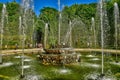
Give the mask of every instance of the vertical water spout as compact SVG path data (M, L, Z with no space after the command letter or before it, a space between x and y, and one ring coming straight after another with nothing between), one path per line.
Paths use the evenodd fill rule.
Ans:
M33 13L34 9L34 0L31 0L29 4L30 4L31 11L30 12L30 19L31 25L30 38L31 38L29 43L31 43L30 47L33 48L35 47L35 27L34 23L35 23L34 17L35 17ZM29 35L29 34L28 33L28 35Z
M32 42L33 46L32 46L34 49L35 45L35 24L34 15L33 17L33 32L32 30L33 33L32 38Z
M4 24L4 22L6 14L6 6L7 5L3 4L2 13L1 18L2 16L1 21L0 31L1 29L0 33L1 35L0 36L1 36L0 49L0 63L2 63L2 50L3 38L3 34L4 30L3 32Z
M48 27L48 23L45 23L45 28L44 41L44 47L46 50L47 45L46 47L47 43L47 35Z
M58 29L58 45L60 45L60 37L61 31L60 33L61 28L60 30L61 25L60 22L61 24L61 19L60 6L60 0L58 0L58 4L59 12L59 16Z
M119 27L118 29L119 16L119 10L118 5L115 1L114 6L114 20L115 32L115 45L116 51L118 48L118 33ZM116 62L118 62L117 59L117 52L116 55Z
M20 15L19 17L19 34L20 44L19 42L20 45L18 46L21 46L22 41L21 43L21 36L22 38L21 33L22 29L21 31L22 27L22 20Z
M21 23L20 21L21 25L20 23L21 27L21 38L22 36L21 40L22 52L21 62L22 66L21 64L22 67L21 72L21 78L24 78L25 75L24 74L25 72L23 67L24 65L24 51L25 47L26 35L27 37L30 36L29 39L29 41L31 37L32 36L27 34L30 32L26 31L30 29L29 23L30 25L29 18L32 22L31 18L32 16L30 14L30 9L32 12L33 7L34 9L33 4L33 0L22 0L21 9L21 21L20 19ZM28 18L28 16L29 16L29 17ZM32 27L33 27L33 26L32 25Z
M101 43L102 55L102 74L104 74L104 50L103 52L104 46L104 37L103 24L103 0L100 0L100 21L101 25L100 23L101 27Z
M94 48L96 48L96 33L95 24L95 20L92 16L92 26L93 30L94 42Z
M24 30L22 28L22 19L20 15L19 20L19 30L20 42L20 46L22 46L22 55L21 60L22 68L21 66L22 70L21 73L21 78L25 77L24 76L24 68L23 70L24 62L24 57L23 59L24 53L24 40L22 39L24 39L22 35L22 30L24 34Z
M69 25L70 29L69 33L70 39L70 47L72 47L72 23L70 19Z
M22 65L21 78L25 77L24 76L24 67L23 69L24 63L24 54L25 42L25 35L26 37L25 32L25 27L22 27L22 54L21 61L22 59L21 63L22 61Z

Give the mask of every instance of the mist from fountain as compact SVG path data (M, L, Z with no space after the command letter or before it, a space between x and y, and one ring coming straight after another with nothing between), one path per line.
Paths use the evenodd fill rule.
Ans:
M82 27L86 25L81 20L80 18L75 18L75 19L73 19L72 21L69 21L69 23L66 28L66 26L63 27L61 26L62 28L61 28L61 31L63 31L64 34L62 34L61 39L65 45L69 45L69 47L71 47L72 48L75 45L75 41L77 41L78 40L78 35L80 37L80 33L79 32L83 31L83 29L86 30L84 33L85 35L87 34L87 30L85 29L85 27ZM72 32L73 33L73 31L76 31L75 34L76 36L73 36ZM79 31L77 32L77 31ZM77 37L76 37L77 36ZM74 39L74 40L73 40Z
M69 40L69 46L72 47L72 36L71 32L72 28L72 21L69 21L69 27L64 39L63 43L65 43L66 44Z
M118 5L115 1L114 6L114 20L115 32L115 47L117 51L118 47L118 34L119 30L118 32L120 23L119 20L120 22L119 14L119 10ZM117 60L118 56L117 58L117 52L116 55L116 62L118 62Z
M7 5L3 4L2 13L1 18L2 16L1 21L0 32L1 36L0 37L1 37L0 44L0 64L3 63L2 58L2 52L3 40L4 27L5 22L6 10L6 6Z

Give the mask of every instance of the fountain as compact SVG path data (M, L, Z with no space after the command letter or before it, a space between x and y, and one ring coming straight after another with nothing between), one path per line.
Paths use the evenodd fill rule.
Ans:
M58 4L59 12L59 19L58 32L58 43L60 46L60 35L61 31L60 33L61 25L61 16L60 7L61 3L60 5L60 0L58 0Z
M19 17L19 34L20 38L19 36L20 41L19 45L20 47L22 43L21 39L22 37L21 33L22 35L22 19L20 15Z
M75 19L75 20L69 22L69 28L67 30L69 31L65 32L68 34L64 35L65 36L63 40L63 45L60 46L62 47L50 49L44 49L45 52L39 56L40 62L41 60L43 64L48 65L50 64L57 65L55 64L60 65L69 64L78 62L82 61L80 59L80 57L78 53L77 55L72 47L72 36L71 32L74 27L75 24L80 23L80 24L82 23L77 20L79 19ZM44 40L45 38L44 43L46 46L46 37L47 33L46 35L47 29L46 31L47 27L47 24L45 27L45 35L44 38L45 36ZM69 48L68 46L66 47L67 42L69 44Z
M102 58L101 65L101 73L100 77L103 77L105 75L104 72L104 53L103 49L106 48L107 48L107 47L109 43L108 44L109 40L108 42L109 38L109 34L108 36L110 28L110 27L108 23L107 13L105 5L106 4L104 0L100 0L99 5L98 3L99 9L97 10L101 10L99 12L101 13L98 13L100 17L98 18L100 19L98 23L99 23L100 27L99 25L100 29L101 34L100 32L101 38L100 36L101 39L101 43L100 41L101 44L101 48L102 56L101 60Z
M35 19L34 21L35 16L34 16L32 11L34 11L34 0L31 0L31 4L32 4L31 8L32 8L31 14L32 18L31 16L32 28L32 32L31 30L32 33L31 34L32 46L34 49L36 47L35 42L35 36L36 38L35 33L36 35L35 28Z
M48 65L50 64L55 65L63 65L73 63L77 63L75 62L80 61L80 56L77 56L77 54L75 54L75 52L73 48L71 48L72 46L72 33L71 35L72 28L74 23L76 23L73 19L73 24L72 21L69 21L69 28L67 29L68 31L66 37L67 35L67 41L65 36L64 40L62 45L61 43L62 39L59 38L62 38L60 34L62 33L60 33L61 29L61 23L60 25L61 21L61 16L62 18L60 11L60 0L58 0L59 13L59 17L58 21L59 19L58 23L59 21L58 26L58 46L59 44L58 48L48 49L46 47L46 43L47 45L46 41L48 33L47 32L48 28L48 24L46 22L45 26L45 30L44 41L44 53L39 55L40 62L41 60L43 64ZM66 44L68 40L69 41L68 44L69 42L69 47L67 46L66 48Z
M119 11L118 4L116 3L114 3L114 20L115 32L115 47L117 51L118 47L118 36L119 24L120 26L119 21ZM117 52L116 55L116 61L118 64L117 56Z
M5 22L5 18L7 21L7 25L8 23L8 17L6 9L6 5L4 3L3 5L2 11L2 15L1 18L2 16L1 21L0 32L1 36L1 40L0 41L1 41L0 46L0 65L1 63L0 67L7 67L13 65L13 63L11 62L4 62L3 64L3 57L2 59L3 55L2 53L3 39L4 30Z
M45 28L44 41L44 47L46 50L47 46L47 40L48 28L48 23L45 23Z
M22 23L22 17L20 15L19 20L19 30L20 42L20 46L22 46L22 55L20 56L15 56L15 58L20 58L21 60L21 65L22 63L21 70L21 76L19 77L24 78L24 48L25 42L24 44L25 40L25 31L24 33L25 27L24 29L25 25L23 28Z
M104 46L104 39L103 26L103 0L100 0L100 15L101 27L101 43L102 55L102 72L101 76L104 76L104 50L103 52Z
M70 29L69 33L69 37L70 39L69 38L70 44L69 42L70 45L68 46L72 47L72 22L70 20L69 25Z
M92 16L92 26L91 26L93 30L91 31L93 31L94 39L94 48L96 48L96 31L95 24L95 20Z
M103 32L104 27L104 23L102 23L103 22L104 22L102 18L104 14L103 11L104 10L101 10L101 32L102 36L101 34L102 56L102 73L100 76L99 71L101 68L100 58L99 57L101 56L96 55L96 56L83 54L82 55L78 55L81 53L75 53L73 48L70 47L74 46L75 40L81 39L81 38L80 36L85 37L82 35L85 35L87 31L83 29L85 28L82 27L86 27L84 25L80 26L81 22L78 21L81 21L77 19L75 20L76 21L72 20L67 23L69 25L65 32L65 33L60 33L65 36L58 36L63 39L58 40L58 43L61 44L60 42L64 41L62 47L50 49L47 49L47 41L46 43L48 32L48 23L44 23L45 25L45 29L44 44L45 52L39 54L39 61L35 60L37 59L36 58L34 54L29 54L30 57L24 55L25 42L27 33L26 31L28 26L27 23L27 19L26 15L29 15L25 6L26 5L22 5L23 9L23 13L19 18L19 26L20 44L22 46L23 52L20 56L15 56L15 57L13 60L13 54L11 62L8 63L10 64L4 64L7 66L6 71L10 68L10 74L11 73L15 71L13 68L14 64L16 66L17 70L20 70L20 73L22 80L50 80L56 80L65 78L67 80L71 79L72 80L111 80L115 80L115 79L110 77L106 77L107 76L106 72L104 72L104 64L108 66L109 66L109 68L107 67L106 66L105 71L108 71L108 70L111 66L106 62L105 64L104 61L103 57L104 53L103 51L104 47L104 30ZM94 27L95 21L94 23L94 18L92 18L92 27L94 31L92 36L94 40L93 41L95 47L96 49L96 35L97 31L95 31L95 25ZM3 74L1 74L1 73L4 68L1 68L1 67L5 67L0 65L0 73L1 75L5 75ZM20 75L18 74L7 76L11 77L15 77ZM64 26L59 26L61 30L60 30L61 32ZM26 2L24 2L29 0L23 0L23 4L26 4ZM40 64L39 62L40 61L45 65ZM102 1L101 4L101 9L103 8L102 5ZM70 45L66 47L65 44L66 44ZM73 31L77 32L73 34ZM85 34L81 32L81 31L85 32ZM114 71L112 72L116 74L116 72ZM83 62L81 62L81 57L82 59ZM61 24L59 25L63 25L65 23ZM42 74L43 76L41 77L40 75ZM46 65L50 65L51 66L46 66ZM109 73L112 74L111 76L115 74ZM113 69L110 70L114 70L114 67ZM82 78L87 77L84 79ZM84 39L82 39L82 40L86 40ZM7 59L6 56L5 59ZM13 61L15 59L16 61ZM14 62L12 63L11 63L12 61ZM80 24L75 24L78 23ZM79 40L78 43L80 42ZM77 63L80 62L82 63ZM15 79L10 79L13 80ZM78 33L79 31L80 33ZM65 35L63 34L67 34ZM79 34L79 36L77 35ZM74 34L75 36L73 36ZM74 37L76 36L76 38ZM19 63L20 62L21 62L20 64ZM11 66L12 64L13 66ZM18 66L20 65L20 67ZM87 74L86 72L87 70ZM65 38L62 38L63 37ZM22 67L21 65L22 64ZM105 73L105 76L104 75ZM86 76L87 75L89 76Z
M39 60L42 61L43 64L48 65L52 64L53 65L62 65L66 64L75 63L78 61L81 61L77 59L81 59L77 57L77 54L72 53L75 51L73 50L64 48L60 48L56 49L45 49L45 53L39 54L40 56L39 55Z
M98 4L98 9L99 13L97 14L100 16L97 16L99 21L98 22L98 28L100 32L99 35L100 35L101 43L100 41L101 45L101 53L102 51L101 59L101 74L97 75L97 78L95 78L99 80L103 80L106 79L104 80L108 79L105 77L107 76L105 72L104 71L104 50L103 49L107 48L108 44L109 40L108 42L109 38L109 33L110 27L108 23L107 13L105 5L105 0L100 0L100 2ZM91 79L89 80L95 80L93 79L89 78ZM109 79L111 80L113 78ZM96 46L96 43L95 44Z
M105 5L106 4L104 0L100 0L99 6L100 10L100 14L99 12L100 18L100 27L101 35L100 33L101 37L101 46L102 56L101 60L102 59L101 67L102 69L101 76L104 76L104 53L103 49L107 48L107 47L109 43L108 44L109 40L108 42L109 38L110 35L109 34L110 28L108 20L107 13Z
M3 42L3 33L4 29L3 31L4 27L4 22L6 14L6 6L7 5L3 4L2 13L1 18L2 16L1 20L1 24L0 29L1 29L0 34L1 32L1 37L0 50L0 64L4 63L2 61L2 48L3 44L2 46Z
M24 68L28 68L31 66L24 66L24 60L25 62L24 57L24 52L25 44L26 36L28 32L26 31L29 29L28 25L29 27L28 22L30 20L27 20L32 18L28 17L28 15L31 15L29 10L33 8L33 3L32 5L33 1L34 0L22 0L22 3L21 8L22 6L21 10L22 8L21 13L22 14L19 18L19 31L20 39L20 43L22 47L22 52L21 59L22 69L21 70L21 74L20 78L24 78L25 77L24 72ZM34 27L33 25L32 27ZM33 20L32 21L33 23ZM31 37L30 36L30 38L31 38Z

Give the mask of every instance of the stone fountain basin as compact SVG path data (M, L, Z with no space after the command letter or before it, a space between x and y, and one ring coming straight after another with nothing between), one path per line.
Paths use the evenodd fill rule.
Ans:
M39 54L39 56L37 56L39 59L43 64L48 64L46 65L50 64L54 64L52 65L59 64L57 65L66 64L75 63L79 61L80 63L80 56L76 54L75 53L73 49L71 48L57 48L53 49L45 49L45 53Z
M67 54L71 53L70 54L74 52L75 51L71 48L56 48L52 49L44 49L45 53L48 54L59 54L66 53L64 54L69 53Z

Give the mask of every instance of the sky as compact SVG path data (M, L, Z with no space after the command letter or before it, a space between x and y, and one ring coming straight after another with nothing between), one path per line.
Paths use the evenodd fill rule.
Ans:
M42 9L44 7L52 7L58 9L58 0L34 0L34 10L37 15L41 14L40 13L40 9ZM69 6L76 3L79 4L85 4L94 3L98 1L99 0L60 0L61 2L61 8L62 10L62 6L66 5ZM0 0L0 2L4 3L14 1L12 0ZM16 0L16 2L20 3L22 1L20 0Z

